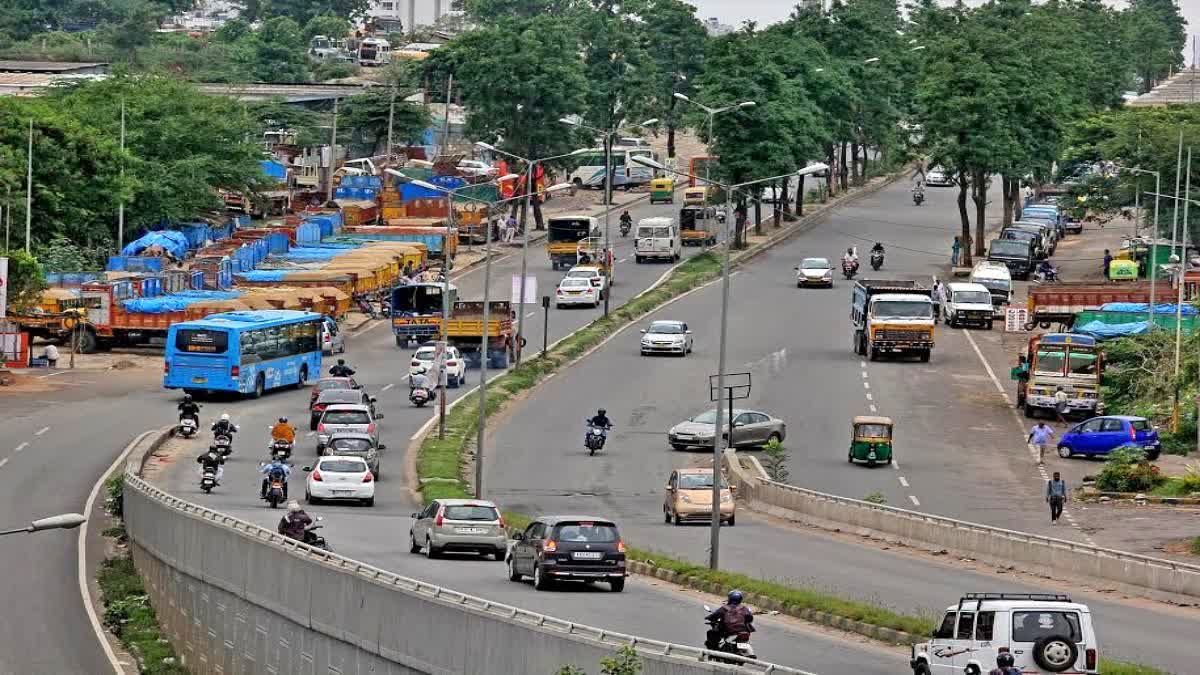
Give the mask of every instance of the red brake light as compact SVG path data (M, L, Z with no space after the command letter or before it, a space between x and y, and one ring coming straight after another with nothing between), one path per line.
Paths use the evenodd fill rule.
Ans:
M1093 670L1097 668L1098 656L1097 650L1094 648L1089 648L1085 650L1085 666L1087 670Z
M373 475L369 470L364 476L363 480L361 481L364 483L369 483L373 481L374 480Z
M563 294L563 290L560 288L561 289L557 289L556 293L557 295L561 295Z
M165 362L164 361L163 370L164 374L169 374L169 363Z
M1136 430L1131 423L1129 428L1130 430L1130 439L1136 441L1137 439L1137 435Z
M323 411L327 406L327 404L323 404L317 403L318 404L314 404L313 409L317 411Z
M438 512L435 519L435 526L440 528L443 524L443 509L439 508Z
M419 367L421 364L421 362L417 360L413 360L410 365L414 367Z
M314 470L311 475L313 480L317 482L322 482L322 478L319 470Z
M617 545L617 551L620 553L625 553L625 546L622 540L618 540Z
M325 427L324 423L322 421L320 424L319 422L317 429L318 433L324 433Z
M375 425L373 422L368 425L367 429L367 433L372 435L375 431Z
M557 552L557 544L554 540L550 539L546 540L543 546L543 552Z
M498 524L501 529L505 529L506 525L503 517L501 513L498 518Z
M240 375L240 367L235 365L231 367L230 372L230 376L233 378L238 378Z

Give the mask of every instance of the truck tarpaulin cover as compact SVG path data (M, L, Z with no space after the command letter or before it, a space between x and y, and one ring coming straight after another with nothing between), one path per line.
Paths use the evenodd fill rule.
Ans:
M149 233L125 246L120 253L124 256L136 256L148 248L155 246L160 246L177 258L182 259L186 254L189 244L187 237L182 232L172 231L159 231Z
M172 295L149 298L135 298L121 303L127 312L158 314L182 311L192 304L216 300L230 300L242 296L241 292L235 291L222 291L188 290Z
M1102 305L1100 309L1104 311L1121 312L1148 313L1149 309L1148 303L1109 302ZM1154 314L1175 314L1177 310L1176 305L1172 303L1155 304ZM1187 316L1197 315L1200 311L1195 307L1185 303L1179 310L1182 315Z
M1100 321L1093 321L1081 326L1074 327L1073 332L1094 337L1101 341L1145 333L1149 325L1148 321L1117 324L1106 324Z

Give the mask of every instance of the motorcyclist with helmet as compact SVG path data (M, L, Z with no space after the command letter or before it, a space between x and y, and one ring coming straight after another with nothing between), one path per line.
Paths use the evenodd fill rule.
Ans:
M233 434L238 431L238 427L232 423L229 413L223 413L218 421L214 423L211 429L214 436L226 435L232 439Z
M194 420L198 428L199 418L199 412L200 406L195 403L191 394L185 394L182 401L177 406L179 413L179 420L181 421L186 418L190 418Z
M200 472L202 478L205 472L212 471L215 475L216 484L220 484L223 477L223 466L225 463L225 458L214 444L204 453L199 456L196 461L201 465Z
M624 210L620 217L620 230L623 236L629 233L632 226L632 218L628 211L629 210Z
M1021 670L1015 667L1015 660L1013 656L1007 648L1001 647L996 659L997 667L989 671L989 675L1021 675Z
M854 247L850 247L842 258L843 270L848 266L854 271L857 271L859 264L857 252Z
M337 364L330 368L329 373L331 377L352 377L356 371L346 365L344 359L338 359Z
M301 507L297 501L293 500L287 503L287 514L282 517L277 528L278 533L298 541L303 541L306 528L313 523L313 519Z
M279 479L282 483L282 487L285 500L288 494L288 478L290 475L290 466L277 457L269 463L264 465L260 470L264 477L261 484L260 499L266 499L267 489L272 478Z
M708 632L705 646L711 649L715 649L721 640L727 636L738 636L740 641L748 641L750 633L755 632L753 624L753 615L750 609L743 604L743 593L736 589L729 592L727 603L718 608L706 616L706 621L713 627Z
M295 441L296 428L288 423L288 417L280 417L275 425L271 429L272 441L285 441L293 445Z

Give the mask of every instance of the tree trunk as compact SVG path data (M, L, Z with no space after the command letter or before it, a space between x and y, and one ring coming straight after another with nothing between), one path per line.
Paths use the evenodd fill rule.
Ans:
M805 187L805 175L801 175L798 179L797 189L795 199L795 210L798 217L803 217L803 206Z
M674 159L676 155L675 138L676 129L674 125L668 125L667 132L667 157L670 159Z
M1010 188L1012 179L1007 176L1002 174L1001 178L1002 200L1002 227L1009 225L1013 221L1012 201L1012 197Z
M847 163L848 159L847 156L848 144L843 141L840 145L839 179L840 185L840 189L844 191L848 189Z
M825 180L827 193L831 195L836 194L835 185L835 179L837 163L836 160L835 145L829 142L825 148L827 164L829 168L826 172Z
M862 168L860 164L859 152L860 148L859 143L850 143L850 155L851 153L850 166L851 180L854 185L861 185L861 172Z
M754 200L754 224L756 236L762 236L762 210L761 208L762 204L761 197Z
M734 215L735 220L734 227L734 249L740 249L743 247L748 209L744 197L739 196Z
M976 221L975 225L976 235L974 239L974 248L975 254L981 257L985 255L985 237L987 200L990 183L990 177L983 169L975 172L973 180L973 198L976 209Z
M967 192L970 186L966 171L960 170L958 177L959 192L957 196L957 204L961 222L960 251L959 266L966 267L972 267L971 226L969 213L967 209Z
M790 179L783 179L781 192L778 196L778 201L777 212L781 209L784 216L790 219L792 212L789 189L790 183Z

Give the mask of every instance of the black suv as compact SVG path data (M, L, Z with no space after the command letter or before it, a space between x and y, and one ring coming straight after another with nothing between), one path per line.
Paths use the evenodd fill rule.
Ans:
M524 531L515 534L506 558L509 580L519 581L526 576L532 577L535 589L546 590L556 581L564 580L585 581L607 581L613 593L623 591L627 574L625 548L616 524L610 519L587 516L543 516L533 521Z
M1010 271L1012 277L1017 279L1028 280L1033 269L1035 260L1032 242L1013 239L993 239L990 244L987 261L1005 264Z

